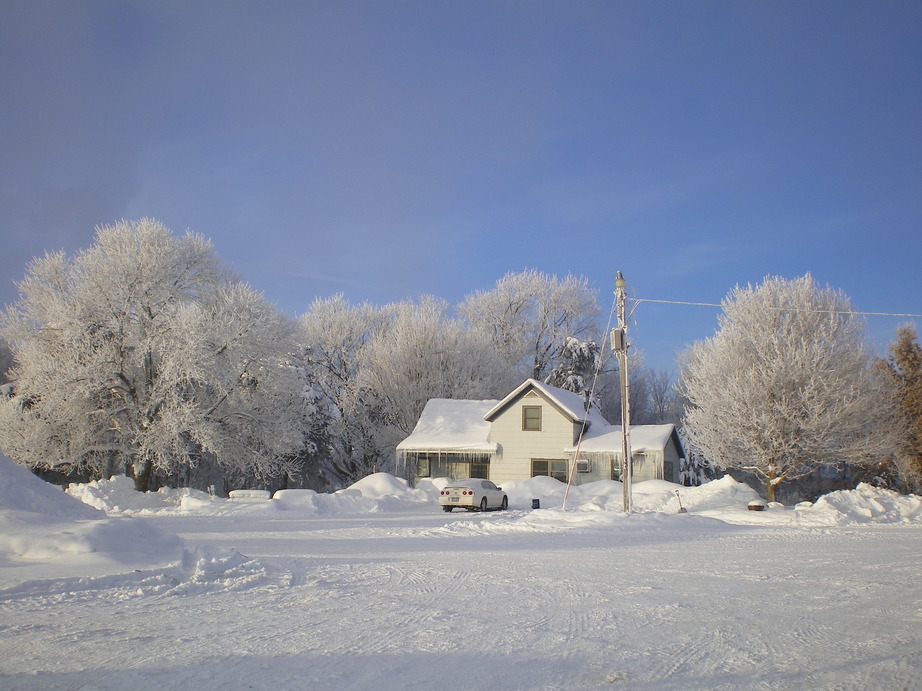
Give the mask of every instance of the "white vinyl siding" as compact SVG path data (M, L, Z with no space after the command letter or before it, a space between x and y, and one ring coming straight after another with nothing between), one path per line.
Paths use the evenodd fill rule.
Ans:
M537 396L524 396L499 414L492 422L489 441L499 444L500 455L491 467L491 479L498 484L532 476L531 459L560 459L563 455L563 450L574 445L575 424L570 421L552 404ZM524 407L541 407L541 431L523 430Z

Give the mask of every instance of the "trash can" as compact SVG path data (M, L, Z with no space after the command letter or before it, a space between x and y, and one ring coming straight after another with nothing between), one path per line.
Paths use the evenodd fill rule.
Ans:
M539 509L540 507L540 500L536 498L532 498L532 509Z

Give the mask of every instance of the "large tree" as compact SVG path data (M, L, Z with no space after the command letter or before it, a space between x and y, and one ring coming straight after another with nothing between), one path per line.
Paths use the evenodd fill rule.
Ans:
M878 458L889 450L891 441L884 423L891 406L890 388L875 366L875 358L865 344L865 327L845 295L828 287L820 288L809 275L791 280L768 276L761 285L735 288L723 302L717 334L694 345L684 354L680 386L688 402L683 426L692 450L723 467L748 470L760 479L771 502L780 483L806 476L820 466L844 461L859 463Z
M553 386L577 393L581 393L590 389L594 378L601 367L602 361L601 348L593 341L581 341L575 338L567 337L556 365L550 374L546 377L545 382Z
M176 238L160 223L146 219L98 228L93 246L70 259L60 252L32 260L19 287L20 300L4 314L3 331L15 354L13 395L0 403L0 445L9 456L35 468L78 463L106 473L127 464L139 490L146 490L153 471L168 474L207 455L220 464L260 476L285 472L285 459L303 443L300 423L308 403L302 384L292 373L289 356L296 346L294 327L255 291L231 277L221 267L209 242L194 233Z
M431 398L481 399L504 395L516 382L516 377L506 361L490 347L490 343L483 333L450 316L447 302L426 295L416 302L402 302L389 306L390 317L384 328L373 336L364 352L362 383L380 404L387 420L402 438L412 431L427 401Z
M897 466L903 484L907 489L918 491L922 486L922 348L919 344L914 326L910 325L899 326L896 340L890 347L885 371L889 374L897 389L897 408L899 420L898 432L900 436L895 456Z
M495 349L511 363L520 376L545 379L565 357L570 337L582 342L589 341L600 342L598 319L599 311L595 292L590 288L586 278L569 276L563 279L534 270L527 270L519 273L509 273L499 280L493 290L476 292L466 297L458 309L471 325L488 336Z
M361 372L365 347L369 339L384 326L387 311L370 304L351 305L342 294L315 300L300 320L300 334L303 355L313 387L318 392L321 422L315 442L324 480L334 487L353 482L367 474L371 468L381 465L391 455L383 456L377 443L375 403L360 385L359 376Z

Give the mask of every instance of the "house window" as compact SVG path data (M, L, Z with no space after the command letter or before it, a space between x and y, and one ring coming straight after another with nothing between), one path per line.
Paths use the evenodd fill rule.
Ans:
M489 476L489 457L475 458L471 462L471 466L470 477L487 479Z
M416 475L419 477L431 477L430 454L420 453L416 455L417 465L417 470ZM437 456L435 459L437 464Z
M532 477L545 476L550 476L562 482L567 482L567 460L532 459Z
M523 414L523 422L522 427L523 431L541 431L542 415L542 408L539 406L525 406L522 408Z

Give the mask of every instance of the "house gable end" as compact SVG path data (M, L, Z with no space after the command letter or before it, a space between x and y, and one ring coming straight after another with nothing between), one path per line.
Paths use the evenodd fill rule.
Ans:
M537 398L550 406L569 422L574 423L581 423L585 418L585 414L580 414L556 400L535 380L529 379L512 392L484 416L484 420L491 423L521 400L525 398Z

